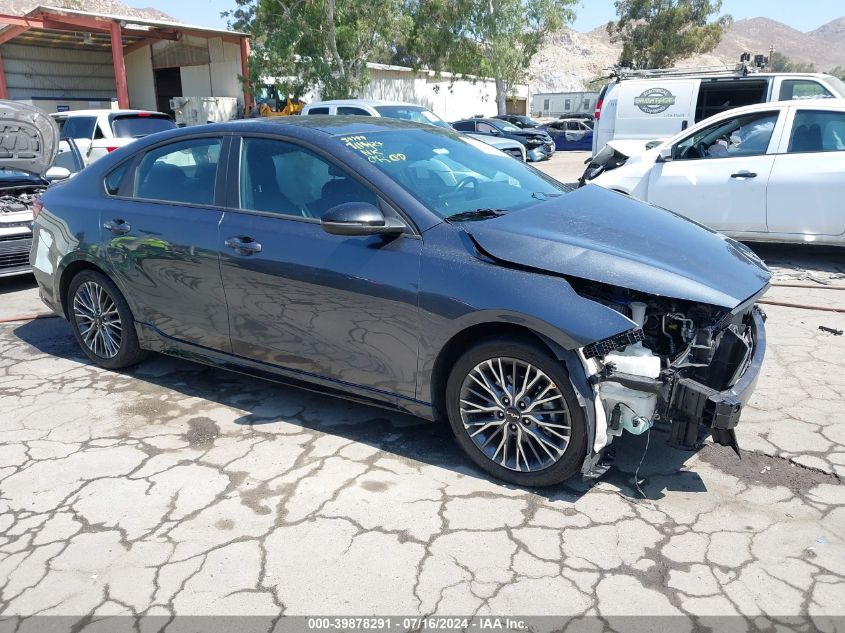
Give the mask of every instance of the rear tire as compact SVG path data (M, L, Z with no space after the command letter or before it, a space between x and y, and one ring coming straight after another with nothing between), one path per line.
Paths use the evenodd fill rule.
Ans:
M587 435L586 420L563 364L542 347L514 337L502 337L479 342L458 358L450 372L445 394L448 419L459 444L476 465L495 477L516 485L533 487L556 485L580 473L586 453Z
M102 273L91 269L81 271L72 280L68 289L67 302L68 317L76 340L88 358L101 367L108 369L119 369L131 366L142 360L146 354L140 347L135 328L135 323L129 307L116 285Z

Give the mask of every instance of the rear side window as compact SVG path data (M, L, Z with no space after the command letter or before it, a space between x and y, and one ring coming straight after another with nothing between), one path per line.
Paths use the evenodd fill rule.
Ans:
M781 85L779 96L779 100L807 99L808 98L828 98L833 96L828 90L817 81L809 80L784 80Z
M764 79L733 79L725 80L701 81L696 110L696 123L711 116L737 107L765 102L768 89L768 81Z
M309 115L314 115L329 114L329 107L315 107L308 110L306 114Z
M368 112L362 109L354 107L342 106L338 106L337 111L337 115L350 115L367 116L371 116Z
M92 140L94 134L97 120L96 117L79 116L77 117L67 117L64 123L61 127L61 137L66 138Z
M143 158L136 169L134 197L139 198L172 202L205 205L213 204L216 177L222 143L221 138L199 138L172 143L150 150Z
M158 132L176 128L175 123L166 116L158 115L125 115L115 116L111 121L111 126L114 136L120 138L138 138Z
M796 113L790 138L788 153L845 151L845 113L841 112L801 110Z
M460 121L453 124L453 128L460 131L465 131L470 132L475 131L475 126L474 122L470 121Z
M107 175L104 181L104 185L107 193L110 195L118 195L121 187L125 179L128 172L130 162L126 162L114 169Z

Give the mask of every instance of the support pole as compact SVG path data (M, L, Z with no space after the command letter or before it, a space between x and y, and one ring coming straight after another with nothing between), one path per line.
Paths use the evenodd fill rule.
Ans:
M121 28L120 22L114 21L110 23L110 32L114 73L116 84L119 109L129 109L129 99L126 75Z
M248 37L240 37L240 44L241 66L241 73L244 79L243 91L244 101L244 110L245 116L249 116L252 108L252 102L251 87L249 81L249 67L250 43Z
M0 53L0 99L5 100L9 99L7 82L6 81L5 70L2 56Z

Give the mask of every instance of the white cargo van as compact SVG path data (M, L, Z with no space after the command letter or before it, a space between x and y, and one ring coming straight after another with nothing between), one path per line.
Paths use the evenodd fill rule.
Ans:
M593 156L610 141L635 140L646 142L666 139L710 116L737 107L759 103L807 98L845 97L845 83L831 75L815 73L765 73L748 70L730 71L694 71L682 69L672 69L663 71L619 71L618 75L601 90L596 107L592 152Z

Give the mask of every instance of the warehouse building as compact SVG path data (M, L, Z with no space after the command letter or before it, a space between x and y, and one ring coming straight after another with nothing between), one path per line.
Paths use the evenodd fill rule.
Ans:
M536 93L532 96L532 104L531 111L535 116L544 117L555 117L576 114L593 114L597 101L599 93L591 91L578 92Z
M239 78L248 75L249 39L244 33L190 26L179 23L40 6L23 16L0 15L0 98L29 102L49 112L93 108L115 107L170 111L170 99L177 97L224 97L248 110L252 99Z

